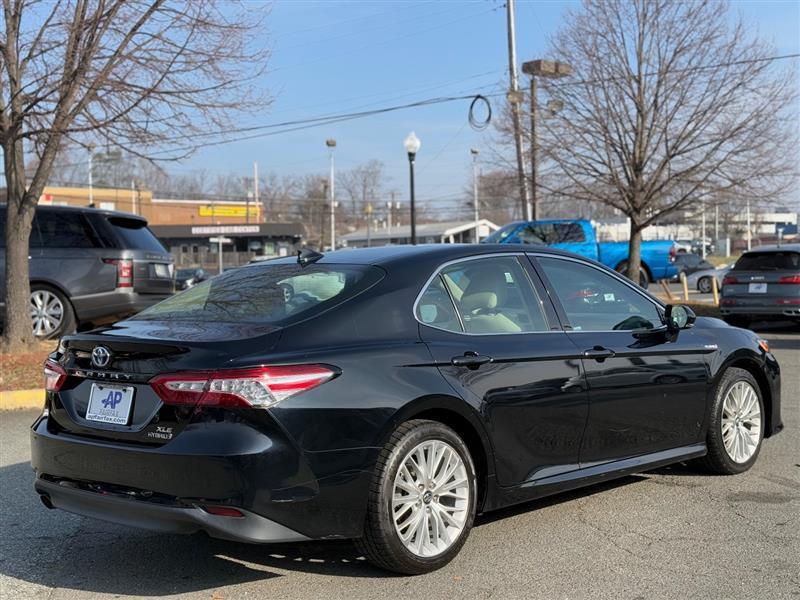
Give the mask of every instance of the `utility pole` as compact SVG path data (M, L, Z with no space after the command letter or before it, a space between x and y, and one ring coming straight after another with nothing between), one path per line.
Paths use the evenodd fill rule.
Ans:
M259 207L259 188L258 169L258 165L255 160L253 164L254 169L253 190L253 197L256 207ZM246 223L250 224L249 223L250 212L249 199L249 195L246 208Z
M369 201L365 208L365 212L367 216L367 247L371 247L371 225L373 208L371 203Z
M719 206L718 202L715 202L715 240L715 244L719 244ZM716 248L717 252L719 251L719 248Z
M336 145L336 140L332 138L326 139L326 145L330 151L330 179L329 183L330 205L330 233L331 251L335 251L336 247L335 236L335 209L336 205L335 196L335 177L334 152Z
M88 177L89 191L88 189L89 197L89 205L92 206L94 205L93 194L93 151L95 147L91 142L88 146L89 153L88 160Z
M393 207L395 202L395 193L393 190L390 195L391 195L391 199L388 203L387 208L388 208L387 215L387 230L389 241L389 245L391 245L392 216Z
M748 252L752 247L751 220L751 214L750 199L748 194L746 201L746 209L747 231L746 235L747 241L747 246Z
M474 219L474 243L479 243L479 208L478 185L478 158L479 150L475 147L470 150L473 160L473 197Z
M138 209L137 196L135 184L135 181L132 177L131 182L131 199L132 211L134 214L138 214Z
M701 255L704 260L706 259L706 212L705 201L701 199L702 206L701 229Z
M517 163L517 170L521 209L521 214L526 220L531 220L531 208L528 191L527 179L525 174L522 132L519 112L521 101L516 61L514 0L506 0L507 14L507 29L510 84L508 99L512 107L512 117Z

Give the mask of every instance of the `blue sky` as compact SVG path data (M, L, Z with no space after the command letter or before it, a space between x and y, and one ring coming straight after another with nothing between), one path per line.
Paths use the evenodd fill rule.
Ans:
M264 81L276 100L265 114L247 121L260 124L395 105L437 96L501 92L507 85L505 6L500 0L413 2L366 1L276 1L269 20L272 49L271 71ZM198 168L249 174L256 159L261 172L272 171L282 174L325 172L327 165L326 137L337 138L336 167L345 169L374 158L383 161L390 179L386 190L397 190L401 199L407 196L407 162L401 141L413 129L423 142L417 164L418 197L440 207L463 190L470 173L470 146L481 148L490 132L474 132L467 124L468 100L440 105L406 110L333 125L214 147L198 153L176 169L182 171ZM782 53L800 52L800 3L795 0L735 2L733 7ZM547 37L555 32L572 1L517 1L517 44L519 61L545 56Z
M261 81L275 101L264 113L238 121L239 126L256 125L397 105L433 97L477 93L502 93L508 86L505 11L503 0L447 1L328 1L277 0L268 19L268 40L273 52L268 73ZM249 175L255 159L262 174L271 171L281 175L326 172L328 161L325 138L337 138L337 169L346 169L375 158L383 162L389 179L386 192L397 190L399 200L408 198L407 159L401 142L412 129L423 142L417 161L417 189L420 202L443 208L462 194L471 174L469 147L484 148L491 131L475 132L467 124L468 100L406 110L310 129L210 147L177 164L164 165L168 171L179 173L200 169ZM800 52L800 1L734 1L734 8L783 54ZM517 0L517 45L519 61L546 57L547 38L559 28L566 10L577 3L558 0Z

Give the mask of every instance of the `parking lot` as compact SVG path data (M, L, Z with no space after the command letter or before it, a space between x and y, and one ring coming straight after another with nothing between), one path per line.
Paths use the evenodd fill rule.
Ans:
M734 477L706 476L688 464L659 470L480 517L462 553L443 570L415 578L395 577L369 566L348 542L271 546L253 546L214 540L202 535L175 537L126 528L45 509L33 491L27 428L37 415L32 411L0 413L1 460L0 493L3 508L0 523L0 598L49 598L163 597L216 599L241 598L579 598L800 598L800 400L800 336L796 329L771 326L759 330L770 342L783 368L783 434L766 441L756 466L746 474Z

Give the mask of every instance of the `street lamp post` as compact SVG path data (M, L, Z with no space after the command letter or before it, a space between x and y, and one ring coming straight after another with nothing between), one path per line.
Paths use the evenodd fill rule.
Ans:
M411 244L415 246L417 242L416 233L415 198L414 166L415 157L421 146L421 142L413 131L404 139L404 145L408 155L410 174L410 224Z
M478 186L478 163L477 163L479 152L478 148L471 148L470 151L473 161L473 197L474 219L474 242L479 244L479 209Z
M531 129L531 188L532 220L540 218L538 202L537 186L538 164L538 147L537 124L538 117L537 88L536 77L544 77L553 79L564 77L572 74L573 68L568 64L557 61L541 60L534 60L523 63L522 68L523 72L530 76L530 107Z
M329 184L330 202L330 227L331 251L336 250L335 241L335 192L334 187L335 183L334 162L334 150L336 146L336 139L330 138L325 142L330 151L330 180Z

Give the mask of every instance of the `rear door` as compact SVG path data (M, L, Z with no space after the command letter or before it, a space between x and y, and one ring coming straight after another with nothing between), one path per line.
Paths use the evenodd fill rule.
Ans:
M86 218L83 212L75 210L63 210L53 207L40 207L35 215L31 240L30 276L32 281L44 281L66 290L70 296L83 296L113 290L115 285L115 275L112 269L107 268L97 256L98 252L102 252L103 244Z
M580 444L587 417L587 401L580 358L575 347L560 328L551 305L543 294L540 282L532 277L522 255L504 254L495 256L470 258L445 265L430 280L414 306L421 334L442 374L458 394L483 415L495 452L498 482L504 486L515 485L577 469Z
M533 259L553 296L569 337L581 353L589 394L589 418L583 442L580 461L582 466L697 444L705 414L708 376L704 355L715 350L692 330L682 330L674 341L659 333L648 336L647 332L663 325L660 307L636 286L594 265L566 257L538 255Z

